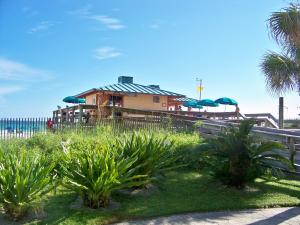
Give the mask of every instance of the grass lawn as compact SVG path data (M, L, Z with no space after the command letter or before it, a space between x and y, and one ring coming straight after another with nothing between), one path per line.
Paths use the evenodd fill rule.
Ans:
M243 191L224 187L224 186L208 177L192 171L177 171L168 173L164 182L159 185L159 189L153 191L150 195L138 196L133 196L122 194L118 194L114 196L114 200L121 202L121 206L117 209L113 209L104 211L98 210L79 210L71 209L70 206L77 198L76 194L61 190L55 195L49 195L44 206L47 216L41 220L27 221L30 224L105 224L127 219L162 216L179 213L209 211L233 209L258 208L265 207L288 206L300 205L300 181L281 180L274 182L259 179L254 183L250 185L247 191ZM2 222L7 221L2 218Z

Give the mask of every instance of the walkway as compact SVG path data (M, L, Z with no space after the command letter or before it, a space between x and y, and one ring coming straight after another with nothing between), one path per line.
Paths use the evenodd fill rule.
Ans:
M278 224L287 225L300 225L300 207L293 207L291 208L282 208L260 209L254 209L239 211L212 212L204 213L195 213L162 217L146 220L141 221L141 220L119 223L116 225L181 225L185 224L192 225L207 225L211 224L218 225L280 225Z

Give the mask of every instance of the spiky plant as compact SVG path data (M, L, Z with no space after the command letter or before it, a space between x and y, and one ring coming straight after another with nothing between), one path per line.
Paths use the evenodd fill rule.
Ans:
M208 140L206 156L210 164L210 168L212 175L219 179L226 184L240 188L244 187L245 183L253 180L257 177L263 174L267 167L276 169L280 166L284 166L287 168L292 169L292 165L290 161L274 150L281 150L284 148L281 144L274 142L263 142L256 137L250 134L253 124L253 120L246 120L241 122L238 128L230 127L217 138Z
M173 168L179 166L174 164L177 158L172 150L175 142L169 140L166 135L164 136L140 132L136 132L121 138L117 139L111 148L115 148L119 152L121 157L125 157L138 158L131 166L132 169L135 169L136 174L143 174L147 175L148 183L158 175L165 171Z
M136 173L136 169L132 168L132 166L136 161L138 157L124 157L120 158L112 149L110 149L105 145L99 142L89 139L85 141L83 140L72 142L66 146L62 164L62 171L65 178L64 181L64 185L68 188L80 194L83 200L84 205L93 208L105 207L109 205L111 193L116 190L138 186L144 184L144 179L145 175Z
M4 150L0 150L0 201L4 208L5 212L13 218L17 220L26 214L29 208L38 206L38 203L41 197L42 197L52 189L54 185L53 181L53 177L51 177L51 172L54 168L55 164L48 160L46 157L39 154L35 151L22 148L23 149L16 149L6 152Z

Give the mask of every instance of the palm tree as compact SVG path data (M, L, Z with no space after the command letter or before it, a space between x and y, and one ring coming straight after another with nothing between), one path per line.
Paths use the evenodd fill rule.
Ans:
M282 53L269 52L264 56L261 64L261 68L265 75L266 83L268 90L273 94L280 94L297 89L296 90L300 92L300 5L298 4L291 3L287 8L283 8L281 11L272 13L268 21L268 26L270 30L271 35L275 40L283 49Z

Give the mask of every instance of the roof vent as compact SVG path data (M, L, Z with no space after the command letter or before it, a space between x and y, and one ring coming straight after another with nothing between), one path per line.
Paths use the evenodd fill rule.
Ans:
M160 89L160 86L158 85L149 85L148 87L155 89Z
M133 77L127 76L119 76L118 79L118 83L125 84L123 83L127 83L132 84L133 82Z

